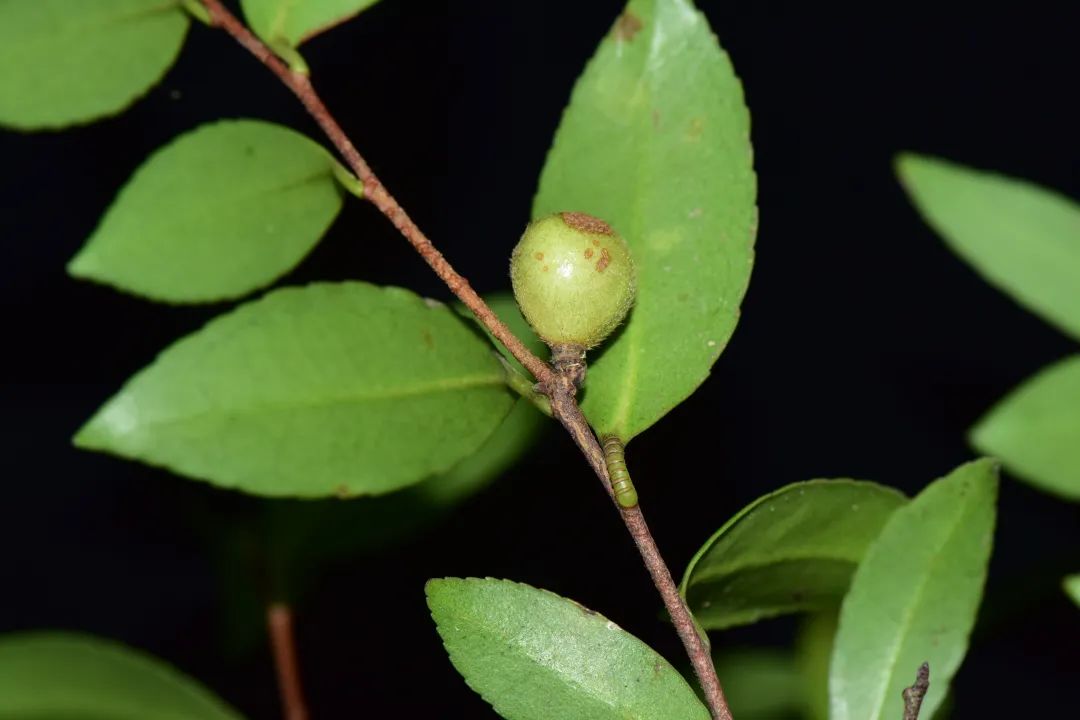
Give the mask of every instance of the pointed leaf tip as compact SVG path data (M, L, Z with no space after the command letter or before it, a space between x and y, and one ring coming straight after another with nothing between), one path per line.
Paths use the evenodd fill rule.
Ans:
M1044 368L1000 400L970 431L970 441L979 451L999 457L1015 475L1042 490L1075 502L1080 502L1080 445L1076 441L1080 433L1080 356L1075 355Z
M1074 337L1080 338L1080 294L1074 290L1080 286L1080 204L1062 194L1027 181L992 172L973 169L939 158L906 153L898 165L898 174L911 200L925 220L957 254L973 266L988 282L1009 295L1020 304Z
M890 720L897 717L901 692L911 684L911 669L929 661L935 676L921 710L929 718L945 698L950 681L963 659L981 599L993 538L998 480L994 460L982 459L965 464L928 486L906 506L895 511L860 563L843 603L830 668L830 717L834 720Z
M133 174L82 249L67 265L72 276L101 282L157 301L183 303L210 302L239 297L269 284L296 266L322 237L342 207L342 195L334 177L335 162L322 146L286 127L256 120L229 120L205 124L182 135L154 153Z
M427 582L428 604L451 660L468 684L508 720L549 720L553 718L589 718L593 720L668 720L672 718L708 720L709 715L684 678L659 655L606 618L574 602L543 590L506 580L445 578Z

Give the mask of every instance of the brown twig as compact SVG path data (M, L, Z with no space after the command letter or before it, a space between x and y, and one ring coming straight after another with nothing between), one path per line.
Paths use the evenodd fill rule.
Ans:
M709 651L698 632L688 608L679 593L677 587L649 529L639 504L627 509L615 503L628 530L661 597L700 682L707 704L714 720L733 720ZM557 374L550 385L543 390L551 399L553 414L569 433L614 501L614 496L602 448L583 415L576 401L576 384L569 374Z
M283 720L308 720L309 716L304 700L299 670L299 666L291 608L286 604L274 602L267 607L267 622L272 652L276 668L281 699Z
M569 376L556 372L527 348L495 314L414 223L397 201L385 188L322 102L307 76L293 71L217 0L202 0L210 15L213 25L223 28L265 65L294 93L319 125L363 185L365 197L389 219L451 290L535 378L550 399L553 412L570 434L614 500L601 447L576 403L576 386ZM618 509L666 606L700 681L713 717L717 720L732 719L708 651L697 632L690 614L656 545L639 507Z
M923 700L929 688L929 664L925 661L918 669L915 684L903 690L902 695L904 702L904 709L903 720L918 720Z
M540 383L550 379L551 371L548 365L530 351L495 314L464 278L449 263L412 220L398 202L385 188L333 117L314 89L308 77L292 70L217 0L203 0L213 24L225 30L273 72L294 93L321 128L363 185L365 198L386 216L432 268L447 286Z

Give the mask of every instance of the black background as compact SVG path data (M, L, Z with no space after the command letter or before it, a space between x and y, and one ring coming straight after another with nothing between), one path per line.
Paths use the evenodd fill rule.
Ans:
M632 445L630 459L654 533L676 575L702 541L738 508L767 490L810 477L858 476L913 492L971 456L964 430L998 398L1037 369L1076 350L1069 340L981 281L920 222L892 177L891 157L909 148L1023 176L1079 198L1076 11L1062 3L861 6L700 1L743 80L752 116L761 216L756 265L739 330L702 389ZM291 94L224 34L195 25L178 63L160 86L121 117L60 134L0 134L3 259L0 264L3 359L0 631L61 627L102 634L158 654L203 681L254 719L278 714L270 657L264 647L240 659L222 650L217 590L208 553L186 507L208 501L230 511L249 501L145 467L73 450L68 438L101 402L163 347L224 309L162 307L66 277L63 270L128 175L150 152L183 131L218 117L260 117L319 135ZM361 17L310 42L303 48L324 99L394 193L451 260L483 292L507 287L506 255L526 222L537 176L574 79L622 6L618 0L430 3L387 0ZM314 717L493 717L447 662L423 601L423 580L443 575L507 577L551 589L604 613L676 661L682 654L625 532L566 437L552 432L527 461L433 530L377 556L342 564L324 577L299 608L304 675ZM969 657L956 679L956 718L1070 716L1080 669L1080 614L1059 590L1060 575L1080 569L1078 509L1005 478L988 593ZM352 278L406 286L433 297L448 296L435 277L374 209L353 199L315 252L284 282ZM785 642L795 623L778 621L716 638L714 643Z

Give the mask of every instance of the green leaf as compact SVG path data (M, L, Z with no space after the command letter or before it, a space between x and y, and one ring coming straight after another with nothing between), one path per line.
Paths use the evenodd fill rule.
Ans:
M829 720L829 668L833 645L838 623L837 613L831 611L806 616L800 628L796 641L796 662L799 669L803 691L804 713L807 720Z
M504 418L514 401L504 387L502 370L485 341L446 306L424 301L408 291L353 282L281 289L223 316L167 349L154 363L131 379L76 435L76 445L162 465L184 475L260 495L309 497L387 493L444 471L478 449Z
M241 0L241 5L246 19L253 30L265 40L271 43L284 42L287 46L295 47L318 34L350 19L364 10L374 5L379 0Z
M429 606L451 659L468 684L508 720L554 720L564 718L578 720L659 720L709 718L709 714L682 676L660 655L601 615L549 592L505 580L449 578L429 581L426 587Z
M908 154L898 157L897 170L901 180L924 219L943 237L953 250L967 261L989 282L1007 293L1023 306L1075 337L1080 338L1080 206L1061 194L1029 182L993 173L974 170L936 158Z
M981 597L992 544L998 471L993 461L984 459L960 466L946 477L932 483L908 504L893 514L859 566L843 604L832 659L830 679L831 717L835 720L894 720L902 711L901 691L912 683L917 669L924 660L930 664L931 684L922 707L922 716L931 717L945 696L951 680L964 655Z
M67 265L71 275L94 280L156 300L171 302L206 302L238 297L271 283L297 265L317 243L342 207L342 198L333 175L333 159L321 146L288 128L260 121L240 120L207 124L183 135L151 156L133 175L82 250Z
M1080 574L1076 574L1065 577L1063 581L1063 587L1066 593L1074 603L1080 606Z
M1049 366L1027 380L997 404L971 431L971 442L980 452L1000 458L1010 470L1036 487L1074 501L1080 501L1080 370L1080 354Z
M0 0L0 124L23 130L56 129L73 124L87 122L122 111L161 80L178 55L190 22L176 0Z
M755 501L731 519L707 541L691 561L681 582L681 591L696 619L707 629L721 629L787 613L831 608L839 603L847 589L853 571L891 514L906 501L901 493L873 483L850 480L815 480L787 486Z
M77 720L239 720L241 716L194 681L161 661L113 642L82 635L50 632L9 635L0 638L0 717Z
M704 381L734 331L750 276L757 219L748 114L738 80L705 19L688 0L632 0L577 83L544 168L533 210L535 217L558 211L583 211L606 220L628 241L634 256L638 282L637 301L624 328L592 355L582 407L591 424L602 434L615 434L625 442L649 427L690 394Z
M733 716L741 720L776 720L780 718L797 717L803 705L801 681L798 669L790 652L778 650L755 648L728 650L714 659L717 673L724 683L725 695Z

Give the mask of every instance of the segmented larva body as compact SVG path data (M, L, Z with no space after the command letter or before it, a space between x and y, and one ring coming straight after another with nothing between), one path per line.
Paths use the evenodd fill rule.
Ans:
M638 503L638 496L626 466L623 443L616 437L611 436L604 439L603 446L606 465L613 493L616 501L621 507L628 508L635 507Z

